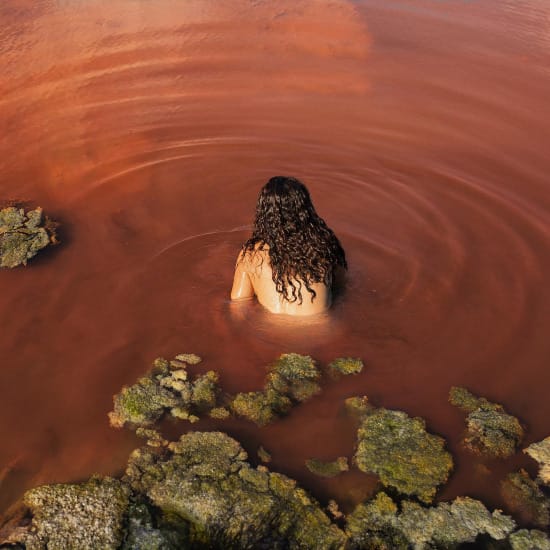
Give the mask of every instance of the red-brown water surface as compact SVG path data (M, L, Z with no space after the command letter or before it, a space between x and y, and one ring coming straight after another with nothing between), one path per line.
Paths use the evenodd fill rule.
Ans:
M373 403L427 418L429 429L446 437L458 465L441 498L467 493L501 507L497 481L520 465L534 468L525 456L488 464L489 473L458 447L464 417L446 402L449 386L459 384L502 403L528 426L527 443L550 434L549 374L550 358L550 197L549 186L550 5L544 0L277 1L227 0L84 1L12 0L0 4L0 199L23 199L42 206L63 224L63 246L34 260L27 268L0 272L0 513L35 483L84 479L94 472L117 475L137 442L131 433L109 429L106 415L121 384L133 382L156 356L190 351L204 356L204 368L218 369L228 392L260 388L267 364L284 351L310 354L323 363L342 354L363 357L367 369L358 377L328 384L324 392L277 424L260 430L244 422L200 423L194 428L221 428L240 438L251 453L261 443L274 454L273 468L294 476L323 502L334 497L345 507L367 495L372 482L363 474L353 473L322 482L304 470L303 461L312 456L327 459L353 454L354 426L342 411L342 400L349 395L367 394ZM298 322L269 316L257 304L235 307L228 299L234 260L251 222L258 190L271 175L292 174L308 184L318 210L341 239L350 264L347 288L327 317Z

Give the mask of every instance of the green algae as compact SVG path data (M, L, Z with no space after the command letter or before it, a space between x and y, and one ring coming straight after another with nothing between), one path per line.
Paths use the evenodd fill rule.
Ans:
M329 371L334 375L352 375L360 373L363 369L363 363L361 359L355 358L337 358L328 365Z
M57 243L53 224L43 217L42 208L37 208L27 212L22 208L17 208L12 206L0 210L0 267L11 268L24 265L40 251L49 245Z
M125 479L135 491L145 494L162 512L175 515L189 527L189 544L234 548L341 548L345 541L344 533L333 524L315 501L292 480L281 474L271 473L264 467L254 469L246 461L247 455L238 442L221 432L191 432L169 446L170 454L159 454L149 448L143 448L131 454Z
M550 550L550 540L544 532L537 530L533 530L521 529L510 535L509 539L509 543L512 550Z
M305 401L320 391L319 381L320 377L320 372L312 358L292 353L282 355L270 366L265 386L262 391L239 393L229 402L229 407L234 414L252 421L261 426L268 424L280 417L288 414L294 404Z
M347 457L337 457L336 460L327 462L316 459L309 459L305 461L306 466L310 472L321 477L327 477L329 478L334 477L345 471L349 471L349 466Z
M121 427L128 424L138 427L145 427L153 425L166 413L170 413L173 417L193 423L199 420L200 416L209 413L214 409L218 409L214 414L222 414L218 404L220 393L218 373L211 371L192 377L188 372L186 363L177 359L170 361L159 357L154 361L152 370L133 385L123 387L120 393L114 396L114 409L109 415L110 422L113 427ZM178 356L197 363L198 356L183 354Z
M523 451L539 463L538 479L545 484L550 484L550 436L541 441L530 445Z
M516 513L529 524L533 526L543 528L548 527L550 520L549 511L550 503L539 487L529 476L525 470L521 470L518 472L509 474L501 483L501 492L505 501L512 512Z
M463 442L464 446L473 452L490 457L505 458L514 454L524 435L524 431L518 419L506 412L502 405L490 402L483 397L479 398L464 388L454 387L450 390L449 399L450 403L458 407L468 414L466 419L467 427Z
M368 502L359 505L347 518L346 533L349 538L348 549L369 549L406 550L410 548L417 550L432 548L454 548L463 543L474 542L479 535L487 534L494 540L504 540L515 528L514 521L497 510L492 513L479 501L466 497L460 497L449 503L442 503L428 508L412 501L403 501L399 507L386 493L378 493L375 498Z
M437 487L446 481L453 466L452 456L444 449L445 442L441 437L428 433L424 419L409 417L405 412L367 406L364 397L354 402L352 409L362 411L362 415L357 437L357 450L354 458L357 465L364 472L377 474L384 485L395 489L403 494L416 496L422 501L428 503L433 500Z
M82 550L115 549L121 546L124 536L125 515L129 502L129 492L126 486L118 480L107 478L93 478L84 484L64 484L43 486L28 491L24 497L24 503L34 513L31 528L25 533L20 541L28 550Z

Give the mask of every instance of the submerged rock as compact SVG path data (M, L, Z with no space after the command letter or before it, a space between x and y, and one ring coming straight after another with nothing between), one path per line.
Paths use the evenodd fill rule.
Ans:
M26 265L28 260L35 256L40 250L51 244L57 244L55 233L55 224L44 218L41 208L25 212L24 208L8 207L0 210L0 267L11 268L21 265Z
M345 541L345 534L332 523L316 502L292 480L283 475L269 472L265 467L253 468L246 462L247 455L238 442L221 432L193 432L182 436L178 442L170 444L168 454L159 453L149 448L143 448L134 452L130 458L125 479L135 491L146 495L154 505L171 518L174 525L180 522L188 528L190 545L225 548L315 548L322 549L341 548Z
M364 472L377 474L384 485L391 487L406 495L416 495L422 502L430 503L435 495L437 487L446 481L453 466L452 456L444 449L445 441L440 437L427 433L424 419L409 417L405 412L367 406L364 398L353 403L361 405L358 410L363 412L361 423L358 430L358 440L355 461L358 467Z
M361 359L353 358L337 358L332 362L328 365L329 371L336 375L348 375L357 374L361 372L363 368L363 363Z
M292 353L281 355L275 363L270 366L265 387L263 391L240 393L234 397L229 406L234 414L248 419L259 425L263 426L288 413L294 404L309 399L320 391L320 387L318 381L320 377L320 372L312 358Z
M482 397L477 397L464 388L454 387L450 389L449 399L450 403L458 407L467 413L467 429L463 441L464 446L474 452L491 457L508 457L514 454L524 435L524 431L518 419L506 412L502 405L491 402Z
M152 372L141 378L133 386L125 386L120 393L114 396L114 409L109 415L110 422L113 427L121 427L127 424L144 427L152 425L168 412L174 417L194 422L198 420L201 415L217 409L216 414L221 415L221 408L217 407L220 390L218 383L218 374L213 371L209 371L204 374L197 375L191 380L185 363L177 359L170 361L160 358L154 361ZM180 355L189 359L198 356Z
M260 446L257 451L258 458L259 458L261 462L266 463L267 463L271 462L272 458L271 454L262 446Z
M61 550L74 549L82 550L115 549L120 547L124 538L125 515L129 502L129 489L119 481L111 478L93 478L87 482L80 484L63 484L38 487L27 492L24 497L24 503L32 510L33 517L31 527L23 533L19 542L28 550Z
M539 468L538 477L542 483L549 485L550 483L550 437L548 437L537 443L532 444L523 450L526 453L539 463Z
M369 549L406 550L410 548L417 550L436 548L456 548L460 544L472 542L480 535L486 534L495 540L504 540L515 528L514 520L498 511L490 513L481 502L467 497L460 497L449 503L441 503L436 506L427 508L413 502L405 501L401 503L401 510L385 493L379 493L373 500L359 505L347 519L346 533L349 537L349 547L353 549Z
M539 487L529 476L525 470L520 470L520 472L509 474L501 484L501 492L505 501L513 512L517 514L527 523L534 526L544 528L548 526L550 522L549 511L549 501Z
M323 477L334 477L345 471L349 470L348 460L346 457L342 456L333 461L327 462L316 459L308 459L305 464L309 471L316 475Z

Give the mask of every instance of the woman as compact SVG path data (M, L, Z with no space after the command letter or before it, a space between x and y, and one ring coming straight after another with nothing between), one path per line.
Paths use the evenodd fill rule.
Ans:
M293 315L310 315L324 312L331 306L331 287L337 271L347 269L345 253L333 232L316 213L307 189L299 180L289 177L278 176L270 179L262 189L257 203L253 234L244 244L237 260L231 296L232 300L248 299L256 295L259 302L271 312Z

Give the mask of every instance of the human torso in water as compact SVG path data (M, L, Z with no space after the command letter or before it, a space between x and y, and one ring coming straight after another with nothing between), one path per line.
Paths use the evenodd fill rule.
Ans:
M303 300L290 301L277 291L272 276L272 271L269 259L269 251L256 249L253 253L240 254L237 261L231 296L232 301L252 298L255 294L260 304L273 313L293 315L312 315L322 313L330 307L332 299L330 287L322 282L309 285L316 293L315 300L311 300L311 296L302 281L302 294Z

